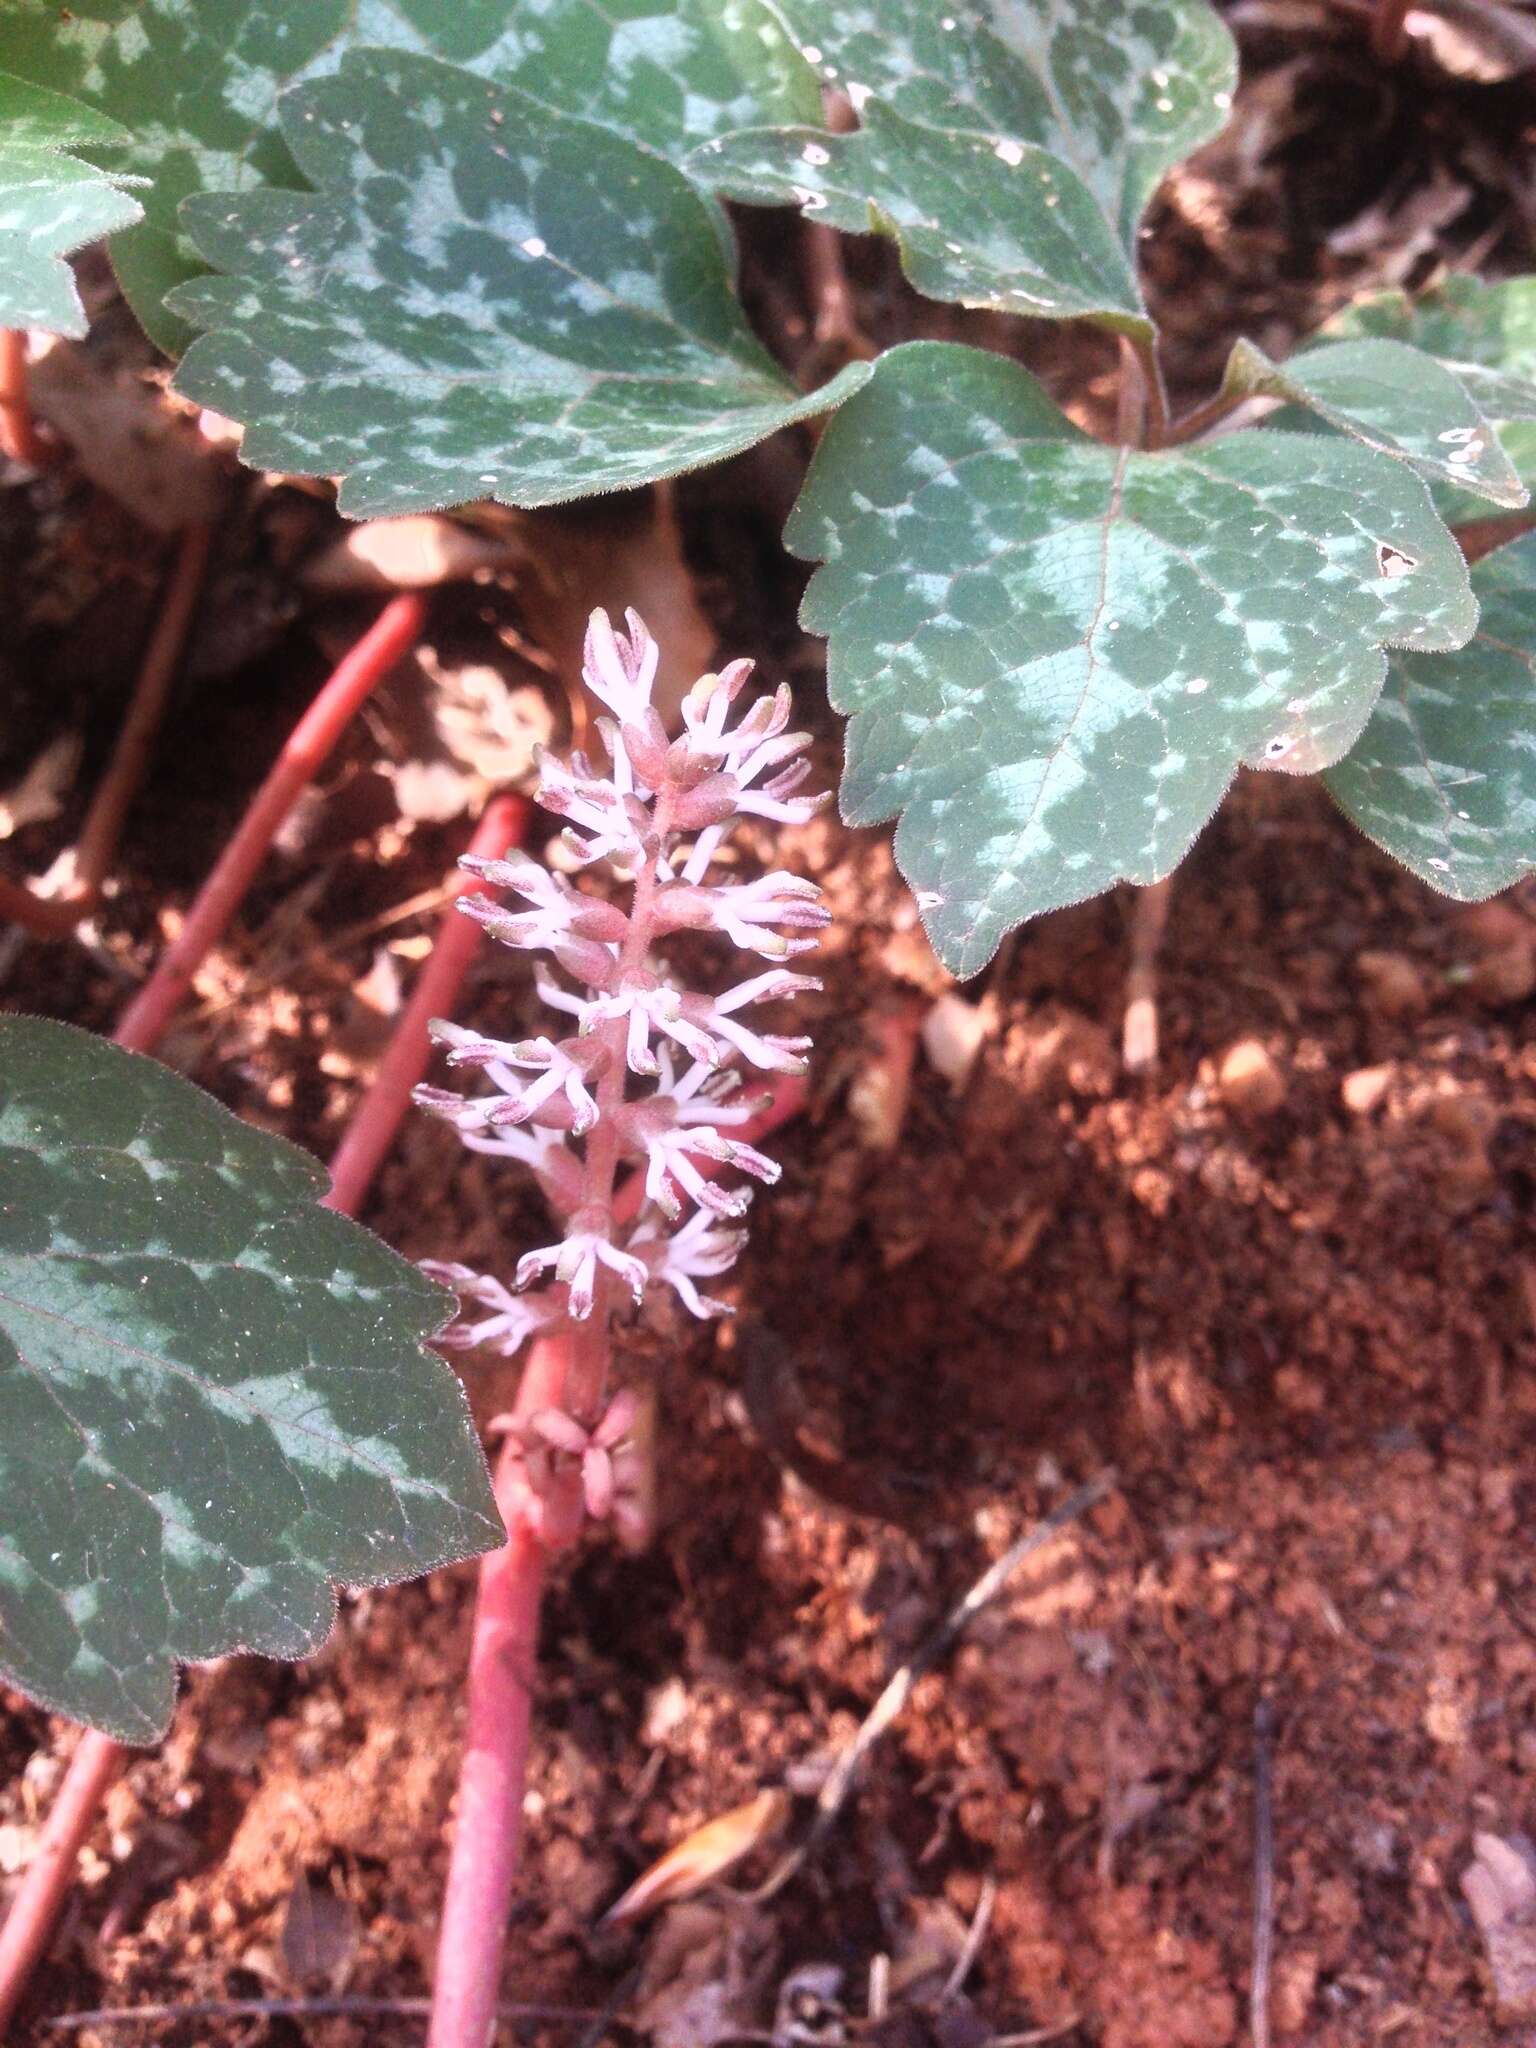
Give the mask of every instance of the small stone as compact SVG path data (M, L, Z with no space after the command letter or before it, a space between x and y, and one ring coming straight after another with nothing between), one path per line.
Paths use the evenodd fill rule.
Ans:
M964 1089L983 1045L997 1025L995 1007L986 1000L973 1004L952 990L940 996L927 1013L920 1028L924 1050L931 1065L958 1091Z
M1421 1015L1429 1008L1429 998L1422 975L1414 962L1405 955L1395 952L1367 950L1356 956L1355 968L1363 984L1367 1004L1380 1016L1391 1019L1405 1019Z
M1327 1388L1320 1377L1295 1364L1288 1364L1279 1368L1275 1374L1273 1384L1276 1397L1285 1408L1299 1415L1315 1415L1321 1413L1327 1402Z
M1270 1051L1259 1040L1242 1040L1231 1046L1222 1057L1217 1078L1218 1090L1222 1100L1229 1108L1244 1113L1269 1116L1282 1106L1287 1090L1285 1075Z
M1524 1002L1536 993L1536 945L1528 939L1487 953L1472 966L1467 977L1467 983L1473 995L1481 1002L1494 1007Z
M1283 1957L1278 1963L1274 1974L1271 2013L1276 2033L1283 2037L1299 2035L1306 2029L1316 1991L1320 1966L1318 1954L1312 1950L1302 1950Z
M1390 1089L1395 1071L1390 1063L1356 1070L1345 1077L1341 1085L1341 1095L1344 1105L1352 1114L1367 1115L1376 1109L1385 1099Z

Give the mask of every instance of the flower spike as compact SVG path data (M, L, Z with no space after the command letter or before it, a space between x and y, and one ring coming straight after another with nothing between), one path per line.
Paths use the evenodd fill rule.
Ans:
M564 822L563 840L582 876L558 875L526 856L463 865L508 902L480 893L460 904L498 942L552 959L560 977L535 969L536 993L561 1022L545 1034L497 1036L439 1020L431 1032L456 1074L481 1082L479 1094L422 1086L417 1103L452 1126L470 1150L513 1158L533 1170L564 1234L518 1260L514 1285L456 1264L430 1263L426 1269L459 1290L462 1313L438 1341L457 1349L486 1344L510 1354L531 1337L579 1324L605 1333L570 1356L597 1360L596 1377L567 1387L564 1407L543 1410L518 1427L548 1540L575 1535L584 1495L588 1513L623 1510L632 1401L605 1395L606 1331L616 1311L666 1287L693 1317L725 1316L731 1307L697 1285L727 1273L741 1252L752 1181L772 1186L780 1167L732 1132L757 1112L761 1100L740 1087L742 1067L801 1073L810 1039L748 1028L740 1011L820 990L820 981L778 963L711 994L692 988L669 956L706 931L775 964L812 950L831 917L812 882L783 868L746 880L714 863L742 816L802 824L828 799L803 793L809 735L794 728L788 687L745 701L753 664L738 660L698 679L683 701L681 734L670 737L652 701L660 650L633 611L620 629L598 611L587 626L582 675L608 715L597 721L609 772L583 756L539 755L541 802ZM626 1161L638 1166L646 1200L627 1234L615 1220L616 1177ZM589 877L604 871L621 886L618 902Z

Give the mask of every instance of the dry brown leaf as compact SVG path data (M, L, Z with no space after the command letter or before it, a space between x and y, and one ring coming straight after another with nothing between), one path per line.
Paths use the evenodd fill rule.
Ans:
M725 1874L753 1850L779 1833L788 1815L790 1803L784 1791L770 1787L745 1804L701 1826L654 1863L631 1885L605 1916L605 1925L636 1920L665 1904L689 1898Z
M0 839L9 837L28 824L48 822L61 812L64 791L72 780L80 759L83 743L80 733L65 733L56 738L32 762L13 786L0 794Z
M1474 1836L1475 1861L1462 1873L1461 1888L1484 1943L1501 2020L1506 2024L1536 2019L1536 1849L1522 1833L1503 1837L1482 1831Z
M473 529L454 519L433 513L376 520L353 528L307 565L302 578L308 589L328 595L387 590L420 590L507 566L511 556L506 540Z
M194 523L210 523L218 516L224 480L220 462L191 419L167 406L158 388L130 369L105 367L86 346L57 341L29 365L28 392L34 411L70 448L82 472L147 527L162 534L175 533Z

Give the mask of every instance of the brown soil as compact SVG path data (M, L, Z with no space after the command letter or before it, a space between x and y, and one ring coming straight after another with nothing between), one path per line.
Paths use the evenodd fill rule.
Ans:
M1316 2048L1472 2048L1501 2039L1482 1946L1458 1887L1477 1833L1536 1832L1536 1576L1526 1543L1536 1425L1536 1060L1528 1005L1502 1000L1483 961L1529 941L1536 901L1470 914L1433 898L1363 843L1310 784L1248 777L1177 877L1160 967L1161 1068L1147 1081L1121 1071L1128 897L1110 897L1030 926L966 995L989 1005L990 1036L958 1091L919 1058L893 1150L868 1109L877 1048L943 992L883 835L818 821L776 854L821 881L834 908L810 1114L775 1140L785 1184L760 1204L735 1327L654 1332L633 1353L659 1404L659 1533L638 1558L594 1537L558 1576L547 1605L523 1877L509 1945L506 1997L609 2014L534 2028L565 2043L633 2037L689 2048L800 2019L799 2039L967 2048L1003 2033L1109 2048L1218 2048L1249 2039L1257 1794L1271 1774L1275 1897L1272 2034ZM244 1659L190 1673L172 1739L113 1789L72 1909L16 2038L58 2042L51 2020L91 2006L327 1993L418 1998L428 1982L456 1764L473 1568L349 1602L324 1654L293 1669ZM325 1154L382 1042L374 935L346 936L443 877L463 827L398 829L377 760L409 719L402 685L327 778L327 797L261 884L169 1053L238 1109ZM107 1029L169 906L184 903L321 668L284 570L327 511L283 491L237 521L233 569L266 642L181 701L175 739L136 810L102 950L30 947L11 968L4 1002ZM1303 82L1314 97L1257 198L1218 151L1175 182L1166 298L1189 392L1207 388L1212 335L1243 324L1271 346L1310 324L1394 246L1387 230L1358 265L1330 264L1327 230L1472 152L1464 86L1417 101L1372 79L1373 133L1410 173L1327 181L1302 146L1338 130L1363 62L1358 42L1317 41ZM1113 1466L1109 1498L1021 1570L886 1735L820 1857L766 1903L718 1890L632 1930L596 1924L636 1871L700 1823L785 1784L800 1832L824 1766L961 1592L1074 1481ZM796 450L769 451L689 484L680 495L690 565L723 641L817 696L821 649L793 629L794 578L773 537ZM537 1224L537 1204L422 1119L403 1132L366 1219L402 1251L508 1265ZM71 1737L37 1710L0 1694L0 1892L26 1857ZM407 2018L187 2020L73 2039L342 2044L419 2036ZM62 716L111 732L109 606L89 598L61 708L31 692L28 756ZM57 577L69 487L54 480L4 514ZM441 631L486 637L518 608L488 587L438 598ZM1461 228L1520 255L1530 232L1484 175ZM524 1001L518 960L485 959L465 1012L504 1019ZM15 867L43 868L79 820L73 811L12 841ZM873 331L912 307L877 263L859 285ZM992 1904L962 1994L937 1999L982 1901ZM482 1417L508 1405L508 1367L468 1369ZM1063 337L1012 330L1014 344L1066 381ZM143 599L145 578L121 538L122 568L66 566ZM429 918L388 927L408 975ZM1258 46L1245 91L1269 93L1282 56ZM889 1958L888 2010L871 2021L868 1992ZM742 1882L765 1876L783 1842L763 1843Z

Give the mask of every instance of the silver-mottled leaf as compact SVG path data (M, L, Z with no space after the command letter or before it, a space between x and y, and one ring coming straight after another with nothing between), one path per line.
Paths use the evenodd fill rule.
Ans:
M1381 336L1317 344L1275 365L1253 343L1240 339L1229 356L1224 385L1226 393L1273 396L1303 407L1348 436L1408 462L1427 481L1464 489L1504 507L1521 507L1529 495L1489 420L1469 393L1465 380L1434 356L1401 341Z
M1128 9L1115 0L953 0L777 0L802 52L857 108L862 127L854 134L743 134L706 145L690 160L717 190L756 203L794 203L850 229L877 228L896 234L911 281L931 296L1051 317L1090 315L1122 329L1146 331L1149 323L1133 276L1137 232L1147 201L1167 170L1225 124L1237 70L1231 38L1205 0L1156 0Z
M1126 879L1147 884L1172 870L1243 763L1304 773L1337 761L1359 737L1382 686L1387 643L1443 650L1466 640L1477 616L1463 559L1405 464L1345 439L1253 431L1153 455L1106 447L1075 431L1021 366L947 343L893 349L826 431L786 536L796 553L821 561L804 601L805 625L829 635L829 693L850 719L842 804L853 823L901 815L895 846L937 950L954 973L976 973L1012 925Z
M448 57L504 84L516 85L559 110L581 113L672 157L728 128L817 117L814 77L763 0L516 0L278 0L98 0L69 10L50 0L5 0L0 9L0 68L72 95L127 125L133 141L114 164L149 177L145 221L113 241L113 258L130 301L152 336L173 353L186 344L188 330L164 310L165 293L201 268L178 223L178 205L188 194L300 183L278 129L277 100L291 83L332 72L348 48L378 44Z
M157 1738L170 1718L177 1662L248 1649L291 1659L318 1649L334 1619L333 1584L384 1584L487 1549L503 1539L482 1457L458 1380L421 1342L446 1319L448 1297L358 1225L316 1205L326 1176L304 1153L248 1126L170 1070L62 1025L13 1016L0 1021L0 1675L51 1708L132 1742Z
M183 215L208 261L236 274L181 286L173 309L213 331L192 345L176 379L180 392L245 424L244 459L254 465L343 477L340 508L354 517L393 514L479 499L538 506L644 482L716 460L838 403L868 375L861 363L808 397L798 393L752 335L734 296L708 203L680 172L627 139L433 59L376 50L349 54L334 75L295 89L282 104L284 134L318 196L271 191L189 200Z
M1043 147L913 124L878 101L870 101L857 134L837 135L810 128L753 131L710 143L688 160L690 171L734 199L772 205L791 198L807 212L848 233L881 229L899 239L905 271L915 288L934 298L1035 317L1090 317L1130 332L1146 331L1147 321L1133 267L1088 188Z
M102 172L73 154L82 147L126 142L126 132L86 105L8 74L0 73L0 326L41 329L74 337L85 335L86 319L66 256L140 218L142 207L121 178Z
M1536 490L1536 278L1524 277L1489 284L1469 276L1452 276L1416 299L1396 290L1366 298L1343 310L1323 332L1337 337L1380 336L1412 344L1439 359L1455 374L1492 424L1526 488ZM1443 515L1454 525L1484 515L1470 494L1436 492Z
M1481 901L1536 869L1536 535L1532 533L1482 559L1471 571L1481 607L1480 627L1465 647L1453 654L1430 657L1394 653L1383 695L1354 750L1325 777L1336 800L1365 833L1437 891L1464 901Z

